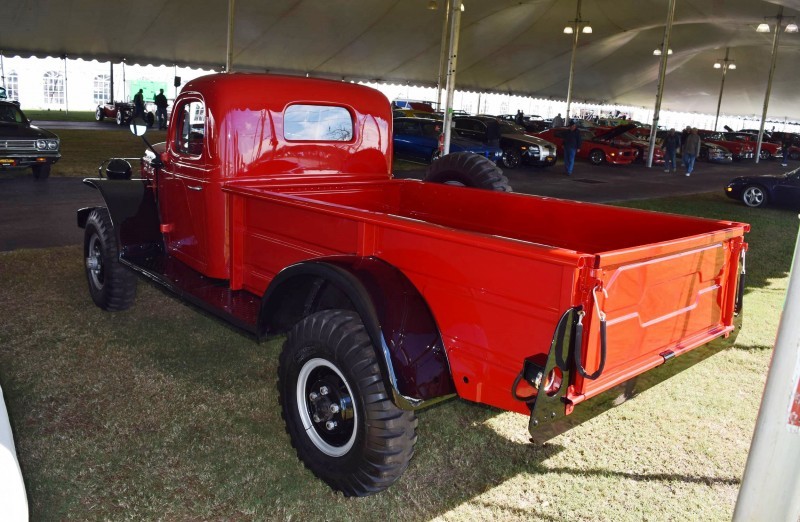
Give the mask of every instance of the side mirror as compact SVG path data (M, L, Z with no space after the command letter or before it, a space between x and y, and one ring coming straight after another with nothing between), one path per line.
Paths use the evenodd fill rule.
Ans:
M130 124L130 129L133 134L137 136L144 136L147 130L147 123L142 118L138 117L132 120Z

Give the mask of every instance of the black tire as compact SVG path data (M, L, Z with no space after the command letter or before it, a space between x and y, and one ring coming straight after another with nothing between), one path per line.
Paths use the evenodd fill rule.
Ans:
M589 158L590 162L594 165L600 165L605 162L606 158L605 157L605 153L600 149L594 149L589 153Z
M304 318L289 332L280 355L278 389L282 413L290 439L299 459L319 478L346 496L365 496L382 491L397 481L407 467L414 453L417 421L414 412L401 410L393 404L385 388L374 348L362 322L356 313L345 310L324 310Z
M149 112L148 111L145 115L145 120L148 128L152 128L155 122L155 117L153 113Z
M51 169L51 165L47 163L39 164L31 166L33 175L34 179L46 179L49 177Z
M789 154L789 158L793 160L797 160L800 159L800 152L792 152L790 153Z
M102 107L98 106L96 109L95 117L98 122L104 120L105 116L104 112Z
M749 185L743 190L741 199L746 206L756 208L764 207L768 201L768 197L766 191L762 186L756 185Z
M503 171L487 158L470 152L457 152L443 156L432 164L428 170L424 181L507 192L513 192L507 178L503 175Z
M136 294L137 279L134 273L120 264L118 257L118 247L115 233L107 208L97 208L90 213L85 226L84 249L84 263L90 295L95 304L103 310L114 311L126 310L133 304Z
M116 116L116 123L121 126L125 124L126 123L126 119L124 115L124 111L120 109L118 109Z
M760 158L760 160L766 160L771 158L771 154L766 150L762 148L759 154Z
M429 161L431 164L441 158L441 154L438 148L433 150L430 156Z
M519 166L521 162L521 156L519 151L514 149L503 149L502 164L503 168L513 169Z

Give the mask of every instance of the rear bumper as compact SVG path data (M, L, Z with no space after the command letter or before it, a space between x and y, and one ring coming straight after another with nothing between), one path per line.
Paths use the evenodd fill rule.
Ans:
M743 313L741 312L733 318L733 326L728 333L702 345L674 357L667 356L660 365L619 384L581 403L568 416L564 410L574 405L559 393L549 397L541 386L536 400L531 405L531 417L529 423L529 431L533 442L543 443L596 416L623 403L639 394L721 351L733 345L742 325ZM556 352L563 349L563 343L570 343L568 327L559 339L558 328L546 368L556 364L556 359L566 357L562 352L560 356ZM568 312L561 320L569 323L572 319ZM564 372L563 378L564 382L569 382L568 372Z

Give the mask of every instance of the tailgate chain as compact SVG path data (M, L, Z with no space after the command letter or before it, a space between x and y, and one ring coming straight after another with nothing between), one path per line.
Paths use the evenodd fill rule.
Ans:
M582 364L581 352L582 344L583 326L582 322L585 312L583 311L578 312L578 320L575 331L576 340L574 345L575 349L575 363L576 369L580 375L589 380L596 380L602 374L606 361L607 348L606 325L606 314L600 309L596 292L601 291L607 299L609 294L601 285L597 285L592 292L592 297L594 304L600 323L600 341L601 347L600 362L596 371L592 374L588 374Z

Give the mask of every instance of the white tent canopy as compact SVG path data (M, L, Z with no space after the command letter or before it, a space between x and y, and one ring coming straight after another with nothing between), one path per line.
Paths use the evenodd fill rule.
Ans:
M279 72L349 80L372 80L421 85L436 85L445 0L438 0L436 10L428 9L431 0L236 0L232 69ZM0 36L0 51L7 55L51 56L187 66L222 69L226 60L228 1L140 0L136 2L4 0L4 24ZM800 0L677 0L662 108L672 110L714 113L722 74L712 66L728 49L738 68L727 73L722 113L760 116L766 88L773 34L755 32L756 24L766 21L774 31L779 6L784 6L784 23L800 22ZM556 99L566 99L571 39L561 31L575 16L576 0L464 0L458 64L457 89L509 93ZM572 100L653 107L660 59L651 52L662 43L668 2L664 0L583 0L581 18L590 22L594 33L580 36ZM800 34L782 33L768 117L800 120Z

